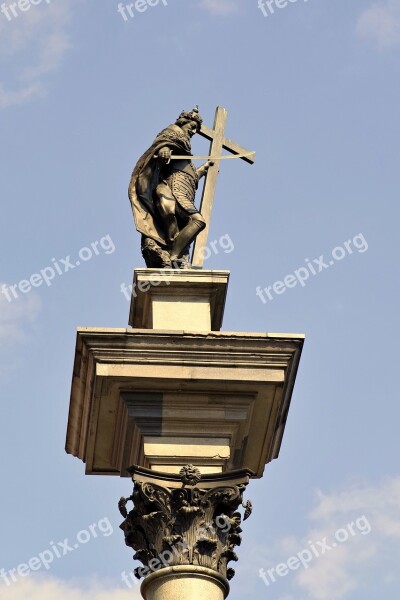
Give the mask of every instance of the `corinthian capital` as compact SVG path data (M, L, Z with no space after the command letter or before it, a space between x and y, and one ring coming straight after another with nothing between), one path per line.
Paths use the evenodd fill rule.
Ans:
M234 570L227 564L238 559L234 549L241 543L241 527L242 517L238 509L241 505L245 507L244 520L251 514L251 502L243 503L243 495L251 474L247 471L238 471L227 473L202 476L197 468L191 465L182 468L179 475L165 475L141 468L133 468L134 492L128 499L122 498L119 503L120 510L125 519L120 527L124 531L126 544L135 550L134 559L141 561L144 566L136 569L135 573L138 579L162 568L181 565L191 565L212 569L229 580L234 576ZM127 508L128 501L133 503L133 508L128 513Z

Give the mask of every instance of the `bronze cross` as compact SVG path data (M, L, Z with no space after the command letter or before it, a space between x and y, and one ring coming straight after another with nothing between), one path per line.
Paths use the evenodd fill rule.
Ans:
M203 267L204 259L204 249L207 245L208 233L217 181L221 161L217 160L207 173L205 179L200 207L200 211L208 225L197 237L194 243L192 259L192 266L199 269ZM217 157L222 155L223 148L234 155L245 154L249 151L224 136L225 128L227 117L227 110L222 107L217 107L215 115L213 130L203 124L199 133L203 137L211 141L209 153L210 157ZM255 153L251 156L241 158L252 165L255 160Z

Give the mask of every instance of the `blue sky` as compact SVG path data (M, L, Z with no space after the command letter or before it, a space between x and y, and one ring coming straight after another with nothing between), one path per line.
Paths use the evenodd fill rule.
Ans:
M210 256L205 267L232 270L224 323L224 330L305 333L306 341L280 457L248 489L256 510L246 525L230 598L285 600L358 600L399 596L400 490L396 372L399 290L398 259L400 0L298 0L263 14L256 0L168 0L124 20L115 0L46 0L16 15L0 13L0 102L2 230L0 283L10 287L43 272L52 278L28 291L14 288L19 298L0 293L0 384L3 413L0 426L2 470L0 567L7 573L54 546L64 555L9 584L0 579L0 600L49 600L57 596L66 600L120 600L139 598L138 586L129 591L120 574L133 568L130 550L124 544L117 504L120 495L130 495L131 482L114 478L85 477L83 464L64 453L76 326L126 327L130 306L120 290L121 283L131 284L133 268L143 265L127 195L131 168L158 131L196 103L210 126L217 104L229 109L227 136L258 153L254 167L237 160L222 164L209 238L220 250ZM272 569L325 538L329 543L352 522L361 525L342 543L266 586L258 571ZM67 552L62 540L74 541L96 523L97 535ZM316 265L302 285L289 277L308 264ZM204 139L192 139L195 153L208 152ZM82 255L81 266L65 271L68 257L74 262ZM229 253L217 242L229 235ZM257 295L256 289L270 289L270 297ZM371 528L361 530L362 516ZM318 271L321 255L327 266Z

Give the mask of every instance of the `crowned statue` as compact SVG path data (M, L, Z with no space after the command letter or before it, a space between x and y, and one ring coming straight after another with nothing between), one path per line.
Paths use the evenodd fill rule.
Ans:
M195 196L199 181L214 163L209 160L197 169L192 162L191 141L192 136L201 130L202 120L197 107L189 112L183 111L177 120L159 133L151 146L142 156L137 163L132 174L129 189L129 196L132 206L137 231L142 234L141 248L147 267L166 268L190 268L189 248L196 237L206 226L206 222L195 205Z

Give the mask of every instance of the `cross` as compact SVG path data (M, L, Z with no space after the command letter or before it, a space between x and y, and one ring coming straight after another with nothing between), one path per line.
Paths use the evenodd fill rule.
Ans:
M194 244L192 259L192 266L199 269L203 267L204 259L204 249L207 245L208 233L217 181L220 165L220 161L216 160L213 166L209 168L205 178L200 208L200 211L206 222L207 226L197 237ZM209 153L210 157L217 157L222 155L222 150L224 149L235 155L244 154L249 153L246 149L225 137L225 128L227 117L227 110L222 107L217 107L215 115L213 130L203 124L199 133L203 137L211 141ZM255 154L241 158L252 165L255 160Z

